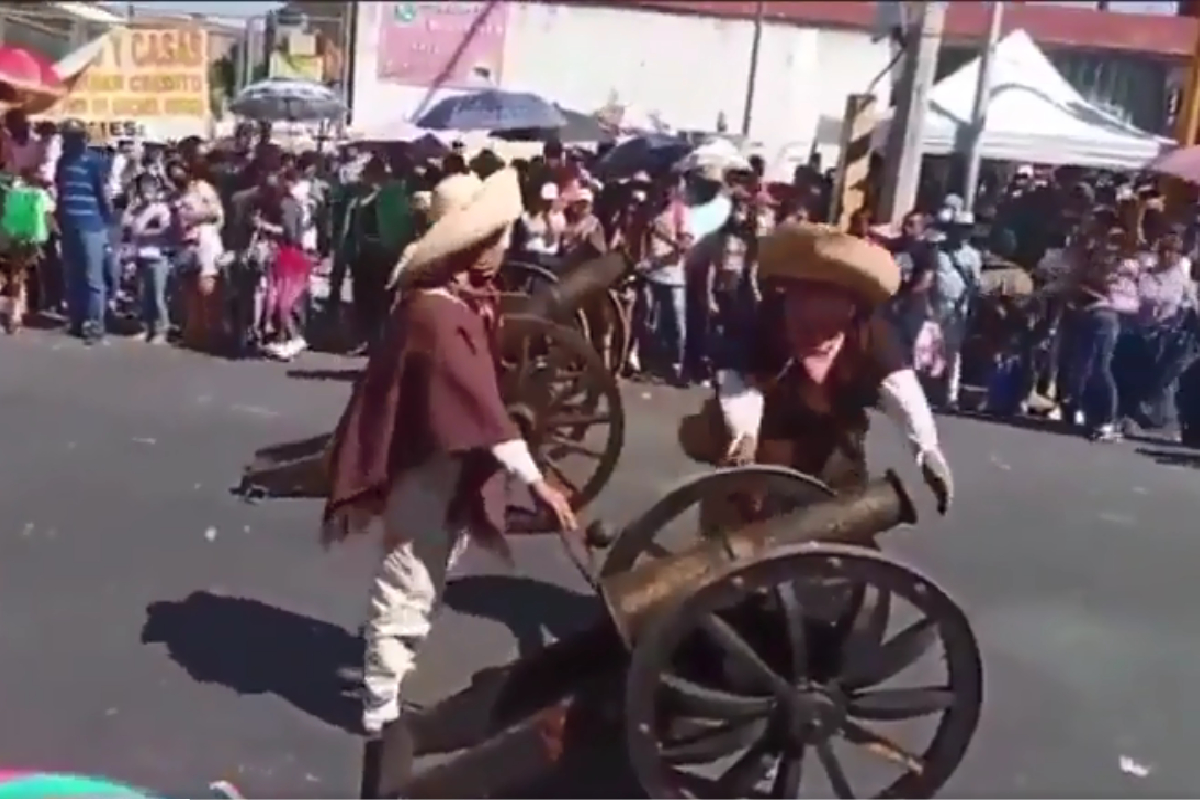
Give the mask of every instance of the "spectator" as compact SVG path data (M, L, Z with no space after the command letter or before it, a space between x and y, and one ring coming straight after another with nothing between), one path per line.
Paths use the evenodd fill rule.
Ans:
M1076 298L1082 307L1074 326L1072 365L1068 372L1070 417L1075 424L1086 427L1093 438L1100 441L1110 441L1120 437L1117 428L1118 401L1117 386L1113 374L1112 363L1123 319L1131 319L1138 311L1138 264L1135 237L1115 215L1109 215L1103 223L1110 227L1106 238L1078 263L1074 284ZM1088 391L1095 392L1095 403L1089 403Z
M142 285L142 310L147 342L164 343L171 322L167 297L167 285L171 270L170 254L175 244L172 234L172 214L170 206L160 191L156 177L143 172L136 180L133 196L125 212L122 227L127 231Z
M1177 414L1173 397L1179 380L1192 361L1195 342L1194 323L1196 304L1196 289L1190 275L1190 262L1183 254L1183 242L1179 236L1169 235L1159 240L1155 257L1144 263L1138 278L1138 324L1136 334L1141 351L1143 370L1133 370L1139 378L1131 388L1137 392L1131 399L1130 415L1139 425L1149 428L1174 427Z
M87 129L79 120L70 120L63 124L63 151L56 169L55 184L58 197L57 211L68 284L68 314L71 332L91 344L102 341L105 333L106 317L105 254L113 212L107 184L107 164L103 156L89 149Z

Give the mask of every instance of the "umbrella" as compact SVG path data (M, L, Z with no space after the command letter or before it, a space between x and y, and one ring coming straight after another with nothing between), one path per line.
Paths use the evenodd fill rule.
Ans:
M567 121L555 105L534 94L489 89L445 98L436 103L414 122L421 127L440 130L481 131L510 131L518 129L555 129L563 127Z
M511 141L557 141L565 143L606 143L614 141L615 137L593 116L555 104L555 107L565 120L565 124L557 128L515 129L505 131L495 131L495 137Z
M287 121L306 122L337 119L348 111L341 98L331 89L315 82L286 78L272 78L246 86L230 104L229 109L236 115L257 121L270 123Z
M638 172L659 173L668 169L692 151L692 146L677 137L659 134L632 137L616 145L598 161L594 170L596 174L606 180L629 177Z
M8 102L22 104L29 100L50 97L56 100L63 96L67 90L52 63L40 55L24 48L13 46L0 46L0 99Z
M751 169L750 163L733 143L725 139L715 139L697 147L676 164L676 169L682 172L686 172L708 168L715 168L725 171L747 171Z
M1200 184L1200 145L1176 148L1159 156L1144 167L1148 171L1175 177L1190 182Z

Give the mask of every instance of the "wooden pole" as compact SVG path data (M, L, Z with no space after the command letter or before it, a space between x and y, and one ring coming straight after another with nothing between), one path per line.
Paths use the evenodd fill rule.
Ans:
M851 215L867 203L867 186L871 147L871 137L877 121L875 96L866 94L854 94L847 96L840 139L840 156L835 172L829 220L843 228L847 226Z

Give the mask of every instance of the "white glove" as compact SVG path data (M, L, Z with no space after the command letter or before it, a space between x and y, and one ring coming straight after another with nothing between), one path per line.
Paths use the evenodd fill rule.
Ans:
M927 449L917 455L917 465L921 470L925 483L933 493L937 504L938 513L945 515L953 499L954 491L952 474L944 455L938 449Z

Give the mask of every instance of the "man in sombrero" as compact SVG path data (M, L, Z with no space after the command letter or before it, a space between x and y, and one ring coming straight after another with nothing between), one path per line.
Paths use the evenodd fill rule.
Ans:
M337 427L330 453L330 490L324 514L324 542L331 544L363 530L376 518L382 519L384 552L371 585L365 637L363 729L374 734L400 715L400 682L414 666L417 648L429 632L431 614L443 588L448 570L471 538L511 559L505 540L506 474L528 485L536 498L553 512L563 529L574 529L575 520L567 499L546 481L500 399L492 337L495 316L489 284L504 258L510 229L522 211L517 173L504 168L483 181L471 175L452 175L435 188L430 199L437 220L406 254L399 284L402 299L394 306L382 344L374 350Z
M823 481L836 491L855 491L868 481L865 441L869 423L867 409L877 405L901 428L943 512L953 496L951 474L939 444L935 421L917 376L906 366L890 329L875 311L897 291L901 274L890 254L883 248L830 227L789 221L760 240L758 274L763 300L753 329L747 334L732 363L718 373L718 401L724 438L706 446L695 441L708 426L697 424L681 428L681 442L690 455L731 463L768 463L789 466ZM735 513L724 503L708 510L721 514Z

